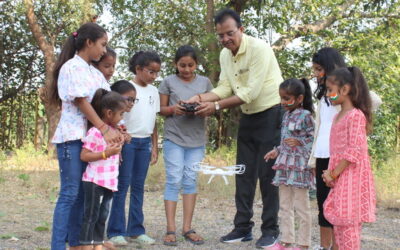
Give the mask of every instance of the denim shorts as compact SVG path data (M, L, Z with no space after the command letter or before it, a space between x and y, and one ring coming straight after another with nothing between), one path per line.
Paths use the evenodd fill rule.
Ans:
M176 201L178 200L178 196L182 189L182 194L193 194L197 193L197 172L193 170L193 164L201 161L204 157L205 150L205 146L195 147L184 147L177 144L169 140L164 140L163 147L163 153L165 165L166 173L166 182L164 196L164 200Z

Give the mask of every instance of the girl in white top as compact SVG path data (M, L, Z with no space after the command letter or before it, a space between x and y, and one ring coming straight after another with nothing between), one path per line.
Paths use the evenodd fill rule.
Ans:
M329 143L330 131L334 117L338 111L337 106L331 105L329 99L325 97L326 89L325 81L326 79L326 75L333 71L336 68L346 66L344 59L336 49L332 48L322 48L316 53L314 55L312 59L312 67L314 75L317 79L318 85L315 92L318 104L316 113L315 126L315 137L309 161L309 165L315 169L318 209L319 207L318 221L320 228L320 246L315 249L330 249L333 243L333 235L332 226L325 218L323 212L323 204L329 194L330 188L326 186L322 179L323 171L327 169L329 164Z
M99 88L110 89L101 72L91 65L91 61L98 61L106 51L108 38L105 29L94 23L86 23L69 36L56 63L54 71L54 90L50 98L55 103L61 106L61 117L56 129L52 142L56 144L60 171L60 178L61 182L59 196L54 212L53 223L51 249L65 249L66 239L71 249L75 249L80 245L79 236L83 211L83 194L81 182L82 175L87 165L79 159L82 148L81 140L86 134L88 120L102 133L106 141L119 143L121 139L118 132L110 130L106 124L99 118L90 103L95 92Z
M124 114L124 120L127 132L132 138L130 142L124 145L122 151L122 162L120 166L119 175L118 191L114 193L113 202L107 232L110 241L117 245L127 245L125 237L129 237L140 243L149 244L156 242L146 234L143 224L144 218L142 209L143 205L144 185L149 165L156 163L158 157L156 115L160 110L160 103L158 91L156 87L152 85L159 73L161 65L161 60L155 52L141 51L135 54L129 61L129 70L136 75L131 83L136 88L136 99L135 104L132 109ZM130 199L129 214L127 224L125 217L125 201L127 192L130 186Z

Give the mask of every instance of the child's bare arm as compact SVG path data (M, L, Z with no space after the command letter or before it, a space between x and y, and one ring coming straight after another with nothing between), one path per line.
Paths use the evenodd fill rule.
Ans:
M118 144L113 144L109 146L108 146L106 150L101 152L93 152L85 148L82 149L80 157L82 161L87 162L92 162L107 158L113 155L120 153L122 147Z

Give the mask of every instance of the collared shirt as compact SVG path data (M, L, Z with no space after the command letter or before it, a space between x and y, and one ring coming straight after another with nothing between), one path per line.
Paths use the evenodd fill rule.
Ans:
M69 60L61 67L57 83L59 96L62 102L61 117L52 140L53 143L62 143L68 141L81 139L85 136L87 129L87 120L85 116L74 103L74 99L85 97L88 102L90 103L96 90L102 88L110 90L109 85L101 72L77 55Z
M280 103L279 86L283 80L277 60L272 49L265 41L243 34L240 46L236 55L233 55L231 51L225 48L221 51L220 58L221 72L218 87L211 91L220 98L224 99L234 94L246 103L241 105L242 112L246 114L252 114L260 112Z
M87 167L83 175L82 180L88 182L92 182L98 185L113 191L113 192L117 191L118 184L119 164L119 154L115 154L107 157L107 159L101 159L93 162L89 162ZM85 138L82 139L83 144L83 148L95 153L103 152L108 147L100 131L96 128L92 126L87 133Z

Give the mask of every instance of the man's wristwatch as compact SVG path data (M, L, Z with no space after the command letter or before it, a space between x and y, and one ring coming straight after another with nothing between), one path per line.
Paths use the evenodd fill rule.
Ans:
M215 107L215 110L218 111L220 110L220 106L218 102L219 101L215 101L214 103Z
M215 111L219 111L220 107L219 108L219 103L218 102L214 102L215 107Z

